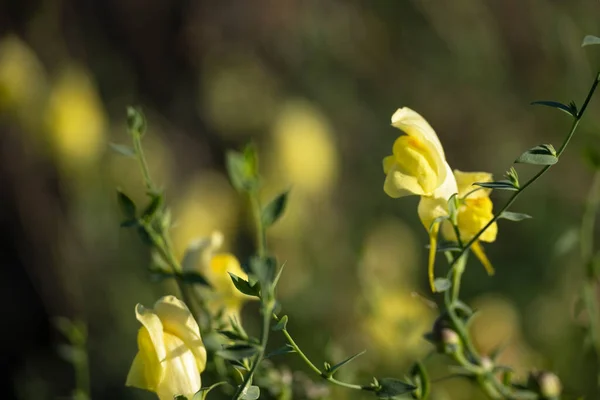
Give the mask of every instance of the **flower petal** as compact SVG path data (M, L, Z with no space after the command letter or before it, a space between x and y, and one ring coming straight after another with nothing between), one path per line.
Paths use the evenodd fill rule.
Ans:
M165 373L162 381L158 384L156 392L161 400L171 400L177 395L183 395L190 399L201 387L201 379L195 356L181 339L176 336L169 333L164 333L164 340L167 351L167 358L162 362Z
M388 174L390 170L393 166L395 162L395 158L392 154L391 156L388 156L383 159L383 169L385 174Z
M486 270L489 276L494 275L495 271L492 265L484 251L482 246L481 246L479 241L476 241L471 247L472 251L482 264Z
M407 174L401 171L397 163L395 163L388 172L384 184L384 190L387 195L393 198L397 198L412 195L425 195L423 189L418 182L416 177Z
M453 174L456 180L458 188L458 194L461 198L465 196L470 192L471 192L479 187L473 185L475 182L493 182L493 177L491 173L483 172L465 172L458 170L454 170ZM491 189L478 188L480 189L469 195L469 198L476 198L489 196Z
M144 357L138 352L135 357L131 367L127 376L126 386L136 387L142 389L153 391L155 390L156 386L153 382L149 381L146 376L145 369Z
M408 135L426 142L432 145L441 156L442 159L445 159L444 151L437 135L428 122L419 114L406 106L397 110L393 115L391 119L392 125L393 126L403 131Z
M198 368L201 373L206 367L206 351L200 333L198 325L185 303L181 301L174 296L164 296L155 303L154 310L156 314L160 319L162 323L164 332L175 336L182 340L185 344L192 352L198 361Z
M158 358L160 360L164 359L166 355L166 352L163 340L163 326L159 317L152 309L146 309L142 304L137 304L135 311L136 313L136 317L141 324L146 328L153 345Z

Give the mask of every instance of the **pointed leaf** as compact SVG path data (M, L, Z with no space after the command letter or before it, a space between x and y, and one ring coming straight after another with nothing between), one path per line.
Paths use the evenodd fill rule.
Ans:
M541 105L549 107L558 109L574 117L577 115L576 110L573 110L571 107L559 102L553 101L535 101L530 104L535 105Z
M287 325L288 319L287 315L283 315L285 316L281 317L277 324L274 326L272 328L273 331L280 331L285 330Z
M583 40L581 46L583 47L591 45L596 45L600 44L600 38L596 36L590 35L586 35Z
M512 212L508 211L504 211L499 215L498 219L506 219L512 221L521 221L523 220L532 218L530 215L522 213Z
M399 396L410 393L417 388L416 387L408 383L392 378L382 378L378 380L379 384L379 388L376 394L379 399L388 399L386 400L397 399Z
M363 349L363 351L351 356L344 360L330 367L329 372L330 376L331 376L340 368L362 355L367 351Z
M160 209L164 201L164 197L160 194L153 194L150 202L142 214L141 218L143 218L148 221L152 219Z
M234 344L236 345L229 346L223 349L216 352L217 355L225 359L230 360L240 360L252 357L259 351L255 346L251 346L246 344Z
M110 148L117 153L123 156L131 158L136 158L136 154L134 149L132 147L120 144L114 143L109 143Z
M534 147L530 149L523 153L520 157L515 160L515 163L523 163L537 165L552 165L558 162L558 159L556 155L556 151L551 144L543 144Z
M249 282L238 276L232 273L228 272L233 282L235 287L241 292L248 295L252 296L259 297L260 291L258 283L252 286Z
M265 228L266 228L274 224L283 214L285 210L289 193L289 191L285 191L279 195L263 208L262 213L262 222Z
M197 284L209 287L211 287L210 283L208 282L204 276L197 272L193 271L184 271L186 272L182 272L179 276L180 278L184 283L196 285Z
M136 207L134 202L125 194L121 190L117 190L118 203L122 213L127 219L131 220L136 218Z
M258 280L263 288L266 288L271 286L275 278L276 262L275 258L271 257L252 257L250 260L250 270Z
M489 182L477 182L473 184L475 185L486 188L497 190L502 190L517 191L520 189L514 185L514 183L509 180L499 180L501 181Z
M282 355L291 353L295 353L296 351L291 345L287 344L285 344L285 345L269 353L264 357L267 358L271 358L278 355Z

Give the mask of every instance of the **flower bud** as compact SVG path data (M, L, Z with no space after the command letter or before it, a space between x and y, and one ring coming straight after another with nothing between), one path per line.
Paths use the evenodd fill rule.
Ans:
M530 374L529 379L529 384L528 386L538 392L543 399L555 399L559 397L562 391L562 385L560 380L557 375L551 372L547 371L535 371Z
M483 356L480 360L480 366L487 372L491 372L493 369L494 368L494 364L492 360L488 357L487 356Z

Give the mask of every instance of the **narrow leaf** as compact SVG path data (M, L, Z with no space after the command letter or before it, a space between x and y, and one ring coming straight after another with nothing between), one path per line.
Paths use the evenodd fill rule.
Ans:
M379 385L379 390L375 393L379 399L388 399L386 400L396 399L398 396L409 393L416 389L416 387L408 383L392 378L382 378L378 379Z
M535 105L541 105L549 107L558 109L570 115L575 117L576 115L576 111L574 114L574 110L569 106L559 102L553 101L535 101L530 104Z
M227 338L233 340L241 341L245 341L249 338L243 336L238 332L237 332L230 330L219 330L218 332Z
M256 347L244 344L235 344L237 345L230 346L216 352L217 355L225 359L235 361L244 359L249 358L255 355L259 351Z
M123 156L131 158L136 158L136 154L134 149L132 147L120 144L114 143L109 143L110 148L117 153Z
M500 180L502 181L488 182L477 182L473 184L482 187L496 190L500 190L517 191L520 189L514 185L512 181L506 180Z
M283 315L285 316L281 317L277 324L274 326L272 328L273 331L281 331L285 329L287 325L288 319L287 315Z
M521 221L523 220L532 218L530 215L522 213L512 212L508 211L504 211L499 215L498 219L506 219L512 221Z
M179 276L182 281L189 284L197 284L209 287L211 286L204 276L197 272L193 271L184 271L186 272L182 272Z
M330 375L332 375L340 368L362 355L367 351L363 349L363 351L351 356L344 360L332 366L329 370Z
M586 35L583 40L581 46L583 47L591 45L595 45L600 44L600 38L596 36L590 35Z
M285 191L279 195L263 208L262 213L262 222L265 228L270 226L274 224L283 214L285 210L289 193L289 191Z
M278 355L282 355L291 353L295 353L296 351L291 345L287 344L285 344L285 345L269 353L264 357L267 358L271 358Z
M164 198L161 194L154 194L156 195L152 195L152 198L149 204L146 208L142 214L142 218L146 219L147 220L151 220L156 214L159 210L163 204Z

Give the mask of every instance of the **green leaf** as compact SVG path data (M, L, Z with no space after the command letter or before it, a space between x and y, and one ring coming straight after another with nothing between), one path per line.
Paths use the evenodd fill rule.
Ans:
M257 282L253 285L250 285L250 283L242 278L232 273L228 272L235 286L238 290L244 294L251 296L259 297L260 293L260 286Z
M130 158L136 158L136 154L134 149L132 147L120 144L114 143L109 143L110 148L117 153L123 156Z
M436 278L434 281L434 286L436 290L436 292L443 292L447 290L451 287L451 281L445 278Z
M432 232L435 226L442 223L443 221L448 220L451 218L448 216L439 216L433 220L429 228L429 233L433 233Z
M143 244L153 247L155 245L154 244L151 237L144 226L138 225L137 230L138 235Z
M417 399L427 399L429 395L430 389L430 382L429 377L427 371L424 366L421 362L416 362L411 370L411 374L414 380L418 387L415 394Z
M248 337L247 336L243 336L240 332L238 332L231 330L221 330L217 331L224 336L229 339L239 341L247 341Z
M223 349L216 352L217 355L227 360L241 360L253 357L259 350L254 346L249 345L245 344L234 344L236 345L229 346Z
M576 107L574 110L574 102L570 105L566 105L562 103L554 101L535 101L530 104L533 105L541 105L549 107L558 109L574 117L578 116L577 115L577 111Z
M130 134L135 135L143 136L145 132L146 128L146 120L141 110L130 106L131 107L127 107L127 120L128 130Z
M117 189L117 197L118 203L122 213L127 219L131 220L135 220L136 216L136 207L134 202L125 194L121 191Z
M179 276L179 277L184 283L196 285L197 284L209 287L211 287L210 283L208 282L204 276L197 272L193 271L185 271L187 272L182 272Z
M275 277L273 281L273 287L276 287L279 281L285 266L286 262L284 262L281 266Z
M552 165L558 162L558 159L556 155L556 151L551 144L543 144L534 147L528 150L515 160L515 163L523 163L537 165Z
M155 216L162 206L164 201L164 197L160 194L152 194L151 200L149 204L143 212L141 218L142 218L148 221L152 220L154 216Z
M232 184L239 192L248 192L254 190L258 185L258 160L256 152L253 145L249 145L245 149L243 153L236 151L228 151L226 155L226 167Z
M205 400L209 392L219 386L226 385L230 385L228 382L224 381L220 381L208 387L205 387L201 388L199 392L198 392L194 395L193 400Z
M275 258L271 257L259 257L255 256L250 259L250 269L252 273L256 276L260 283L262 288L267 288L271 286L275 278L276 264Z
M247 388L241 393L240 400L255 400L259 399L260 395L260 390L258 386L253 385Z
M596 45L600 44L600 38L592 35L586 35L583 40L581 46L583 47L591 45Z
M288 319L287 315L283 315L285 316L282 316L276 325L272 327L272 330L275 331L281 331L285 329L287 325Z
M282 355L291 353L295 353L296 351L292 346L286 343L285 345L269 353L264 357L267 358L271 358L278 355Z
M498 219L506 219L512 221L521 221L523 220L532 218L530 215L522 213L512 212L508 211L504 211L499 215Z
M502 190L517 191L520 189L514 185L514 183L509 180L499 180L501 181L489 182L477 182L473 184L481 187L486 188L497 190Z
M262 210L262 214L261 218L264 226L266 228L274 224L283 214L285 210L289 193L289 191L285 191L279 195L274 199Z
M449 198L447 203L448 205L448 210L450 220L455 226L457 223L458 209L460 205L460 201L458 195L455 193Z
M353 360L362 355L367 351L365 350L351 356L344 360L330 367L328 371L330 376L334 376L332 375L339 369Z
M379 388L376 393L376 394L379 399L386 399L390 400L399 398L399 396L410 393L417 388L412 385L394 378L383 378L379 379L378 378Z

